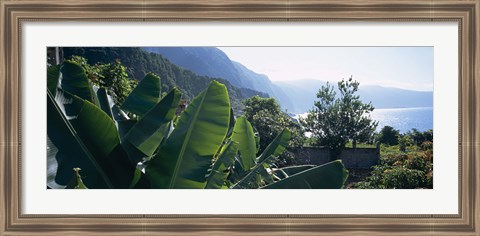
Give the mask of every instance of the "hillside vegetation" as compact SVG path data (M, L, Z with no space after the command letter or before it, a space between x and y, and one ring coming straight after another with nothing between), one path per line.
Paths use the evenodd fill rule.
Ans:
M127 74L133 79L140 81L149 71L158 75L162 78L162 85L161 92L165 93L176 87L180 90L184 99L190 100L202 91L207 88L210 82L215 79L225 85L229 93L231 103L234 110L239 111L243 109L242 100L252 96L258 95L262 97L269 97L266 93L259 92L248 88L238 88L234 86L228 81L224 79L197 75L193 72L175 65L160 55L153 53L146 52L140 48L126 47L122 48L100 47L91 47L87 48L77 47L73 48L65 47L63 49L65 59L69 59L74 55L83 57L87 59L89 64L106 63L113 63L118 60L127 68Z

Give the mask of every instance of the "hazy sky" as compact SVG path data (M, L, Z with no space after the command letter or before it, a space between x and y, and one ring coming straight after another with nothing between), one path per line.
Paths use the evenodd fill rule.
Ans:
M326 81L337 81L351 76L362 85L373 84L415 90L433 91L433 47L218 47L225 52L231 60L239 62L255 72L267 75L273 81L304 79L316 79Z

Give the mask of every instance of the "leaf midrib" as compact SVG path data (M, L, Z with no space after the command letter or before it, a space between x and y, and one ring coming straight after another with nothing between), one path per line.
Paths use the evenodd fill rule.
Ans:
M208 92L209 92L209 88L203 95L201 102L195 113L193 119L192 117L192 122L189 126L185 139L186 141L183 142L182 147L180 151L179 157L176 164L173 174L172 178L169 185L169 189L172 189L176 181L178 172L183 159L186 148L190 141L190 137L193 130L193 121L197 120L197 118L204 104L204 101Z
M244 123L247 128L246 127L247 133L247 138L249 145L249 150L254 153L249 156L249 162L250 168L251 170L252 166L255 166L256 156L256 152L255 154L256 148L255 138L248 138L256 136L254 134L253 128L250 124L250 127L248 125L248 121L245 117L244 122ZM251 127L251 129L249 128Z

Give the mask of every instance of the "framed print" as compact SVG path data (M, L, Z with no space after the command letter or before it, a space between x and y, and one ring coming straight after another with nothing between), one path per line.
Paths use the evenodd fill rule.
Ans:
M246 1L142 1L81 1L65 3L42 1L1 1L1 64L0 129L1 235L37 234L42 235L86 234L103 235L237 234L348 235L364 234L479 235L479 205L478 119L479 1Z

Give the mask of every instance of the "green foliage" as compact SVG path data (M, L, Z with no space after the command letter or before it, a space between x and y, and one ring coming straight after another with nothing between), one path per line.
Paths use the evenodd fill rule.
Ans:
M431 150L433 150L433 142L429 141L426 141L422 143L421 146L422 150L426 151Z
M374 143L357 143L356 146L356 148L376 148L376 144ZM353 144L350 140L345 146L347 148L353 148Z
M245 105L244 113L247 119L248 120L252 120L254 115L258 114L261 111L267 111L273 113L280 113L281 111L280 107L277 102L274 98L262 98L258 96L254 96L242 101Z
M281 168L277 168L273 169L274 174L281 179L285 178L292 175L299 173L312 168L316 166L312 165L302 165L300 166L290 166Z
M231 140L240 144L238 150L240 154L239 163L243 170L247 171L253 168L255 164L256 160L256 156L257 150L256 146L254 133L253 128L249 121L243 116L238 117L235 123Z
M238 151L238 143L233 141L229 141L225 146L224 150L222 152L219 156L212 168L211 172L208 176L207 183L205 189L218 189L226 187L225 183L235 160L235 156Z
M48 90L53 94L51 95L55 95L59 80L58 79L60 71L60 66L56 65L55 66L51 66L47 68L47 86Z
M99 88L96 93L98 100L99 103L99 107L111 118L115 117L113 115L113 113L110 104L109 97L105 88Z
M109 95L111 95L117 105L122 104L126 98L131 92L138 83L137 81L129 78L127 72L127 68L118 60L116 60L111 63L98 63L94 65L89 65L87 59L79 56L72 56L71 61L76 63L80 65L83 69L85 74L91 83L100 87L101 88L106 88Z
M243 169L240 173L241 179L234 184L233 188L257 188L273 182L273 176L266 170L270 168L269 164L273 162L285 149L291 136L291 134L288 129L284 129L267 147L262 154L255 159L254 166L250 169ZM254 149L250 151L256 151L252 146L249 147ZM252 135L249 139L253 139Z
M58 89L55 100L49 92L47 100L47 136L50 141L49 149L56 150L48 155L49 163L55 163L55 168L49 171L50 186L66 186L73 178L72 168L76 167L81 168L88 177L85 181L86 185L92 188L123 188L128 185L130 172L132 175L135 167L130 164L127 156L123 153L119 144L119 140L115 125L108 115L93 104L74 95L72 95Z
M401 134L399 138L398 139L399 147L400 151L405 152L407 147L412 146L414 143L410 135L406 134L402 135Z
M399 131L390 126L384 126L381 130L378 136L378 141L381 143L389 145L396 145L398 144L398 140L400 135Z
M89 81L81 64L67 61L62 67L62 74L70 76L67 80L57 85L54 97L50 90L54 86L47 88L47 112L48 188L241 188L276 187L289 188L342 188L346 169L339 163L307 169L290 177L275 177L271 167L272 163L285 149L290 139L290 131L285 129L279 133L258 157L253 156L253 168L243 168L239 163L245 153L257 153L257 148L255 135L249 122L244 118L240 118L235 123L226 86L213 80L204 91L195 97L179 118L174 115L180 99L180 92L175 88L155 104L147 102L133 102L128 106L131 111L148 111L133 119L121 114L124 112L115 105L105 108L109 98L105 91L98 93L102 102L93 104L90 100L98 101L96 93L90 93ZM139 91L159 86L147 78L140 83ZM132 92L126 99L139 98L137 92ZM79 175L79 169L73 174L71 168L81 168L83 176ZM73 93L78 93L86 98L64 91L63 85ZM240 148L240 144L232 139L250 144ZM284 182L272 186L279 180ZM298 185L303 181L310 184ZM237 139L235 135L246 136Z
M426 184L426 180L424 172L418 170L410 169L400 166L396 166L391 168L381 168L375 169L372 173L373 176L369 177L367 182L361 182L357 184L356 188L369 189L408 189L417 188L421 186Z
M135 114L141 116L143 116L153 107L160 101L161 84L160 77L153 74L147 74L143 80L135 88L128 96L122 104L121 109Z
M198 95L183 113L174 130L166 140L164 145L160 147L158 154L151 160L146 169L146 174L152 184L152 187L159 188L205 188L206 184L206 174L211 165L213 157L224 140L227 133L230 119L230 105L226 88L220 83L213 81L207 90Z
M285 113L281 111L280 106L274 98L262 98L258 96L254 96L243 101L245 107L244 114L246 118L252 125L259 134L259 151L262 152L284 128L288 128L291 131L292 137L288 145L289 148L303 146L305 139L301 126ZM296 164L293 154L287 150L280 156L276 162L277 166L287 166Z
M409 135L414 143L419 146L423 143L426 142L433 142L433 130L431 129L428 130L423 132L418 131L417 129L413 128L412 131L408 131L407 134L408 135Z
M124 142L128 142L134 146L146 156L152 156L157 149L160 143L167 134L170 123L173 119L180 99L180 93L177 89L173 89L170 93L166 95L163 99L152 107L140 120L133 125L123 138ZM139 86L143 83L148 80L142 80ZM135 158L134 162L141 161L136 159ZM142 110L140 109L131 109L134 110ZM150 106L147 103L145 106ZM132 95L136 96L133 92Z
M371 103L366 104L362 102L356 93L359 87L359 82L355 81L351 77L347 80L342 80L338 82L339 97L334 90L334 87L329 84L321 87L317 94L318 101L314 101L314 108L310 110L306 118L300 120L306 131L311 132L314 141L314 145L324 146L330 148L333 154L332 158L335 160L348 141L352 141L354 146L359 142L368 142L372 140L374 132L378 123L372 120L369 115L374 109Z
M379 189L396 189L433 188L433 153L431 149L423 151L411 151L407 153L403 153L395 152L381 156L380 165L374 166L371 176L367 177L365 181L357 183L354 187L356 188Z
M337 161L330 162L326 164L311 168L305 171L301 172L291 175L286 178L264 187L264 188L268 189L272 188L283 189L328 189L335 188L335 186L342 185L346 180L348 176L348 172L343 166L340 160L335 160Z
M89 81L85 72L76 62L67 60L62 65L60 68L62 79L57 82L62 89L67 92L75 95L82 99L84 99L92 103L97 104L96 97Z

